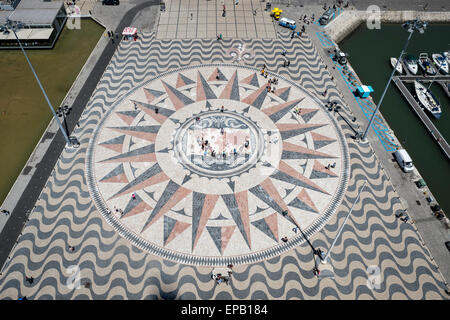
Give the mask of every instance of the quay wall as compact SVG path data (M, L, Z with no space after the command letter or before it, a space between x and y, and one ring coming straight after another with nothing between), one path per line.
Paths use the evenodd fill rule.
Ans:
M341 41L362 24L369 20L369 27L375 27L372 22L374 18L379 18L382 23L401 23L406 21L415 19L417 17L430 23L450 23L450 12L437 12L415 11L381 11L378 13L374 13L363 11L345 11L332 21L324 28L332 40L337 43Z

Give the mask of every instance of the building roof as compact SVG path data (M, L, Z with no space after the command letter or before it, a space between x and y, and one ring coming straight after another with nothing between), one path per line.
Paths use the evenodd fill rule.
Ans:
M18 21L22 22L22 23L31 25L38 24L51 25L56 17L59 11L63 5L63 1L54 1L46 2L35 0L21 0L19 4L14 11L0 11L0 24L4 24L8 15L11 20Z
M16 9L60 9L60 8L63 3L63 1L52 1L32 0L21 0Z
M6 23L6 18L13 12L11 11L6 11L0 10L0 25L2 25Z
M17 9L9 16L9 20L18 21L24 24L31 24L29 25L38 24L46 24L51 25L55 19L60 8L56 9Z

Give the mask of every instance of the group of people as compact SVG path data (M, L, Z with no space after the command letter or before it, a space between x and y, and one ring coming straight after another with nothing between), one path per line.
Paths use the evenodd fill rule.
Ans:
M274 93L276 89L274 86L271 85L275 83L273 82L270 81L270 79L266 85L266 88L268 92L270 92Z
M228 285L231 280L232 274L232 270L233 266L232 264L228 264L227 269L228 267L227 274L229 275L223 275L220 273L214 274L213 272L211 275L211 279L212 279L218 284L222 284L220 283L224 282Z
M205 157L209 155L214 158L216 157L217 153L213 148L209 141L203 137L197 137L197 143L201 148L202 152L202 156ZM238 156L238 153L244 151L249 148L249 141L246 137L243 147L241 146L227 144L226 149L230 150L229 151L228 155L231 157L233 154L235 158ZM224 160L227 158L227 153L224 148L221 155ZM223 127L219 130L221 135L225 135L225 131ZM200 122L201 119L199 115L195 117L196 122ZM226 108L222 105L219 110L223 113Z
M303 23L308 24L312 23L313 21L314 23L315 17L314 12L311 16L311 18L308 18L307 14L303 15L305 16L300 16L299 20L303 20ZM303 33L304 31L304 26L303 24L302 31Z
M122 217L124 213L123 214L123 210L114 206L114 211L115 209L116 214L120 214L121 218ZM133 192L132 197L134 199L136 199L135 195Z
M325 167L328 171L330 168L335 168L336 164L336 162L332 163L334 164L329 164Z
M244 151L249 148L249 141L250 140L246 139L243 146L239 146L227 144L226 149L230 151L227 153L225 149L223 150L221 155L224 160L226 160L227 156L227 155L232 156L237 157L239 153ZM200 137L196 139L199 146L200 146L203 153L203 157L205 157L209 155L214 158L216 157L217 153L217 151L213 149L211 145L208 140L204 139L204 137ZM225 133L224 129L222 127L221 129L221 134L224 135Z
M119 39L119 35L118 32L115 32L111 30L110 32L108 29L107 33L110 39L113 44L116 42L114 41Z
M405 223L407 223L409 221L409 217L406 213L406 210L396 214L397 219L398 218Z
M299 115L301 114L302 109L299 107L295 107L294 110L294 114Z
M263 67L261 71L261 75L265 77L266 79L268 76L268 72L266 70L266 66L267 65L263 64Z

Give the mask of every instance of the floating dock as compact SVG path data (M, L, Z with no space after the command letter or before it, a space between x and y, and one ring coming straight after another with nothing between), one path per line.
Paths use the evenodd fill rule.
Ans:
M405 80L408 81L418 80L425 81L421 78L424 78L431 81L431 77L409 76L393 76L393 81L404 97L408 101L411 106L435 140L442 150L446 155L449 160L450 158L450 146L448 143L425 113L421 107L404 84L402 80L405 78L409 78ZM412 77L414 79L408 79ZM445 76L448 78L450 76Z
M447 85L450 81L450 75L443 75L429 76L413 75L410 74L406 75L401 75L397 77L403 82L414 82L415 80L419 80L422 82L435 82L439 84L442 87L448 98L450 98L450 92L448 89ZM409 71L406 72L409 73Z
M450 82L450 80L448 81L440 81L438 82L442 87L448 98L450 98L450 93L447 83Z

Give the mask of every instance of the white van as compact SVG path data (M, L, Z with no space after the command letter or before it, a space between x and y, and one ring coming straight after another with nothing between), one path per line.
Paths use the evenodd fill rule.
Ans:
M402 169L405 172L409 172L413 171L414 167L412 161L412 160L409 155L406 151L405 149L398 149L394 154L394 156L399 165Z

